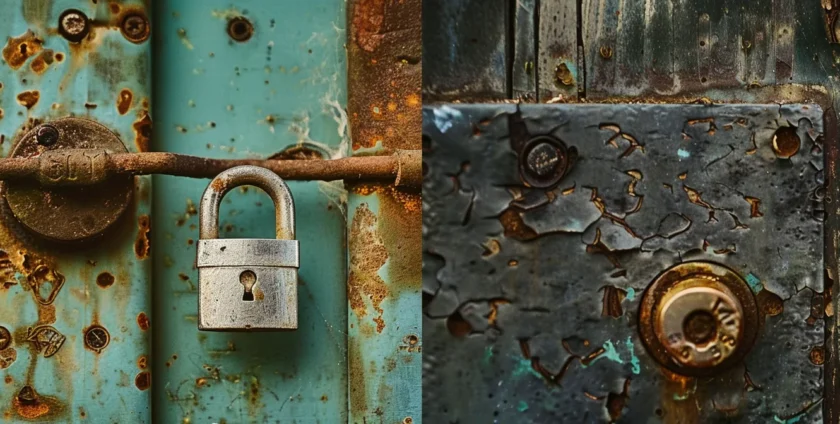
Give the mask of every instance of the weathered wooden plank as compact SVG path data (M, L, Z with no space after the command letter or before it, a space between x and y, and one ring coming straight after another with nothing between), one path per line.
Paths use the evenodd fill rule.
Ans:
M647 0L645 4L645 39L644 44L645 68L648 72L648 80L651 87L655 90L666 92L672 91L675 84L674 72L678 61L682 64L677 55L688 50L681 45L682 40L695 38L691 30L694 26L696 21L682 28L677 28L671 18L680 10L680 2L673 6L670 0Z
M565 99L576 99L578 94L578 83L583 77L581 67L578 60L578 3L574 0L550 1L544 0L539 2L538 33L538 42L537 49L539 59L537 69L538 93L540 101L544 101L561 96Z
M508 5L507 0L425 0L423 4L423 83L424 101L464 100L499 100L507 98L507 18Z
M645 0L621 0L618 15L618 22L616 42L612 57L615 62L615 85L628 95L638 95L647 84L647 74L645 70L645 40L644 36L645 32Z
M536 53L536 32L535 25L537 17L537 0L513 0L513 11L514 22L513 51L512 80L513 98L529 101L535 100L537 96Z
M710 31L709 44L711 48L710 57L710 63L707 86L736 86L740 84L737 79L738 65L736 60L740 49L739 42L738 23L735 4L739 0L717 0L706 7L706 12L710 17Z
M774 67L776 84L783 84L788 83L792 80L794 60L794 31L795 25L794 0L773 0L774 24L775 24L773 34L775 53L775 65Z
M772 44L773 22L773 8L771 2L765 1L760 4L740 7L742 23L742 55L741 62L743 67L742 82L749 86L764 86L775 82L772 69L775 69L775 51Z
M587 63L587 90L598 92L607 92L615 86L615 62L611 59L613 47L616 43L620 12L620 0L587 0L584 8L586 12L583 16L585 22L583 32L585 57L589 59Z

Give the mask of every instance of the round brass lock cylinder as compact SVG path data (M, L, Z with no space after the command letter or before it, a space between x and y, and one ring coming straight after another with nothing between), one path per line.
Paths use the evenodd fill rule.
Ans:
M665 367L678 374L696 376L715 374L740 362L755 343L760 322L756 300L746 282L736 273L727 267L709 262L688 262L670 268L658 276L645 292L641 301L639 331L650 354Z

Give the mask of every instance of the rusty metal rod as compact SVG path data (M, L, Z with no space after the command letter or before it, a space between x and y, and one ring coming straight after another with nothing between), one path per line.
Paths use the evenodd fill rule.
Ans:
M260 166L273 171L286 180L361 181L389 181L398 186L419 187L422 182L421 151L399 151L389 156L370 156L352 157L328 160L216 159L161 152L131 153L112 153L99 149L59 149L44 152L40 156L28 158L0 158L0 180L9 180L33 178L45 185L58 186L90 185L102 182L114 175L138 175L161 174L197 178L211 178L228 169L242 165Z

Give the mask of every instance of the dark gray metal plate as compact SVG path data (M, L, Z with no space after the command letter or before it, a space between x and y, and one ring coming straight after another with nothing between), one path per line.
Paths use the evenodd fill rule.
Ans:
M823 260L823 112L815 105L502 105L443 105L424 109L424 161L427 172L424 184L424 416L428 422L762 422L821 422L823 371L819 354L824 341ZM669 375L647 353L637 333L638 302L646 286L665 268L689 260L715 261L731 267L749 282L766 314L757 342L743 365L715 377L694 379ZM551 134L579 152L577 162L553 190L526 188L520 180L516 147L522 143L522 128L521 121L531 136ZM790 160L777 158L771 146L774 132L781 126L795 126L802 146Z

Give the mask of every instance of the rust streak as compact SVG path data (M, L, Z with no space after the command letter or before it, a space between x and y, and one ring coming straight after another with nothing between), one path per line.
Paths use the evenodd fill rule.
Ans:
M378 273L379 269L387 262L388 254L381 236L379 235L376 215L363 203L357 208L350 231L350 269L347 286L348 300L351 308L360 319L367 315L367 309L364 298L369 298L373 308L378 314L377 329L380 334L385 325L381 319L383 311L380 304L388 296L388 288Z
M119 94L117 101L117 110L120 115L125 115L131 107L133 98L133 94L131 90L127 89L122 89ZM141 118L139 122L146 118L148 118L148 114L145 114L144 118ZM137 124L135 123L135 129Z
M148 215L141 215L138 220L138 231L134 249L137 257L140 259L145 259L149 256L150 246L149 236L150 228L150 220Z

